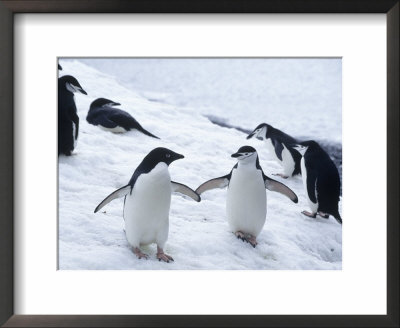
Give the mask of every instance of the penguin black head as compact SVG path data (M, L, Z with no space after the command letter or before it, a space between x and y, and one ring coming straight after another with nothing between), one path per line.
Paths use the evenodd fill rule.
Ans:
M265 123L263 123L259 125L247 136L247 139L252 139L250 138L255 137L259 140L262 140L267 137L267 134L270 127L271 126Z
M184 158L184 156L166 148L160 147L154 149L144 158L143 162L146 162L153 163L154 166L158 164L159 163L163 162L169 165L174 161Z
M230 157L237 158L238 161L241 161L250 162L254 160L254 162L257 158L258 157L256 149L250 146L243 146L239 148L237 152L231 155L232 156Z
M87 95L86 91L85 91L79 83L76 78L70 75L66 75L59 78L59 84L60 86L64 86L66 89L72 93L78 92L78 91L83 94Z
M319 145L316 141L312 140L308 140L310 141L305 141L295 145L293 145L293 149L297 150L303 157L308 150L312 150L312 151L321 149Z
M98 98L91 103L90 108L105 107L107 107L120 106L121 104L105 98Z

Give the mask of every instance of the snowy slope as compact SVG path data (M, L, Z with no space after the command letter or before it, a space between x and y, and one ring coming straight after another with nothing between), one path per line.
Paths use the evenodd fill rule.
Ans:
M98 58L84 59L83 62L114 76L124 85L128 85L149 98L180 106L192 107L195 111L224 118L230 124L253 130L259 123L266 122L295 137L303 137L340 143L342 131L341 112L342 91L341 58L327 58L205 58L139 58L134 60L125 58L111 60Z
M257 149L264 172L268 175L281 171L279 165L269 159L268 153L259 140L245 140L246 135L236 130L223 128L213 124L195 108L172 105L148 99L136 91L121 84L113 77L95 70L79 61L62 60L60 75L70 74L76 77L89 96L77 94L75 98L81 123L78 144L72 157L59 156L59 269L330 269L342 269L342 227L333 219L309 219L299 212L307 208L301 178L280 180L294 190L299 197L299 204L294 204L282 195L267 191L267 221L258 239L259 244L255 249L239 240L229 231L226 219L225 208L226 190L214 190L203 194L200 204L174 194L172 198L170 217L170 232L165 252L174 257L175 263L160 263L155 257L156 249L155 245L143 247L143 251L150 255L150 260L138 260L131 251L124 235L122 213L123 199L115 200L94 215L93 210L108 194L127 183L136 167L150 150L161 145L185 155L184 159L171 163L170 172L172 180L186 184L194 189L208 179L227 174L236 162L230 155L243 145L249 144ZM120 135L104 131L87 123L85 118L90 104L97 97L105 97L122 104L121 108L131 113L147 130L161 138L157 140L133 131Z

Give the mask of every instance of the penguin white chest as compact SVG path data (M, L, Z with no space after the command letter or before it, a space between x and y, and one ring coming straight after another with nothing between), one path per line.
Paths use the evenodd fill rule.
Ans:
M140 175L136 181L131 194L126 195L124 210L125 229L128 242L134 247L155 243L163 249L168 237L169 221L169 213L171 198L171 181L167 165L164 163L159 163L149 173Z
M251 234L254 236L258 236L264 225L266 218L266 191L261 171L249 166L238 166L238 168L233 170L227 194L227 201L226 206L228 223L232 232L242 231L242 232Z
M275 150L275 148L272 142L271 138L267 138L266 140L265 138L265 144L268 151L272 159L273 159L279 163L282 164L282 162L277 156Z
M124 133L128 131L122 127L118 126L117 126L113 128L108 128L101 125L99 125L100 128L106 131L109 131L115 133Z
M292 155L285 145L283 143L282 158L282 162L284 173L285 175L290 176L292 175L295 169L295 162Z
M314 213L316 213L318 208L318 200L317 203L312 202L310 198L308 193L307 182L307 171L305 165L305 161L304 157L302 157L301 162L301 171L303 183L305 194L311 210ZM317 193L315 189L316 200L317 198Z
M76 125L73 121L72 123L72 135L74 148L76 147L77 143L77 138L75 138L76 134Z

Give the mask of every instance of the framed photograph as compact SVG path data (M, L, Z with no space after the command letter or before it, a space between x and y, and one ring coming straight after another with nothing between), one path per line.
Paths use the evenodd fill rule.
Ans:
M300 3L294 0L279 2L213 4L172 2L94 1L87 3L64 1L1 1L1 87L2 119L1 198L3 213L1 221L0 321L3 326L163 326L316 326L398 326L398 161L399 1L356 1L344 4L333 1Z

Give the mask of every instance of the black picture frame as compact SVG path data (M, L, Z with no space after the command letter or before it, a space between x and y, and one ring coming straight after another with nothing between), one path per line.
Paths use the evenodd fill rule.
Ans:
M399 162L399 0L218 0L93 0L89 1L65 0L0 0L0 7L0 148L2 152L0 160L0 324L6 327L112 327L170 326L179 327L216 326L281 327L399 327ZM183 316L173 315L169 316L89 315L14 315L13 281L13 210L14 206L13 187L13 149L13 69L13 20L16 13L385 13L387 18L387 252L387 315L313 315L223 316Z

